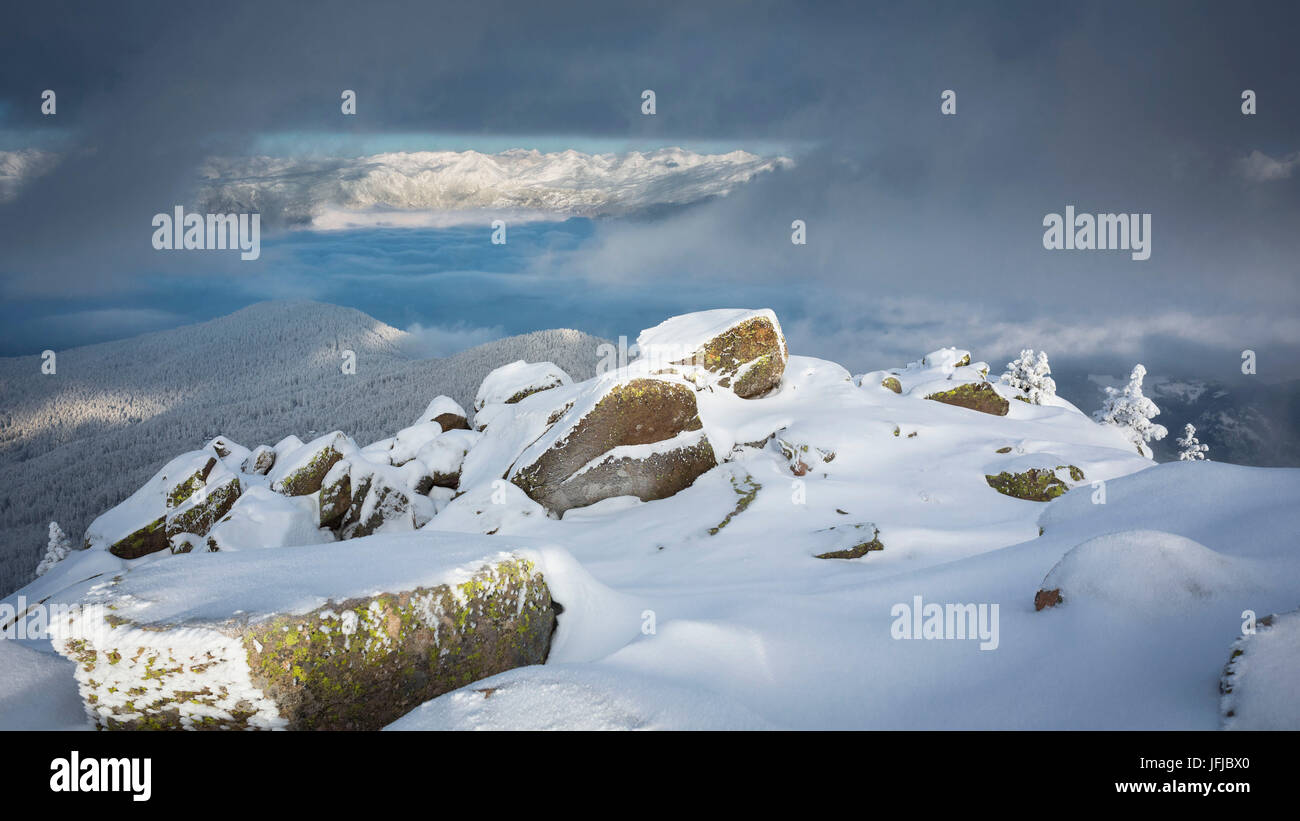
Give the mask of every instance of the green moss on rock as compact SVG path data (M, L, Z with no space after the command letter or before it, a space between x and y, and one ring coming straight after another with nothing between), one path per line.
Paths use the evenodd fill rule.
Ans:
M1009 411L1009 402L998 394L990 383L986 382L962 384L950 390L933 393L924 398L993 415L1005 416Z
M823 559L855 559L863 557L870 552L880 551L885 548L879 539L879 530L873 525L860 523L848 526L853 529L865 531L869 526L871 530L870 538L857 543L848 548L816 554L816 558ZM832 531L838 529L842 526L836 526L826 529Z
M109 552L120 558L127 559L133 559L169 548L169 542L166 530L166 517L162 516L113 544L109 548Z
M897 394L901 394L902 389L901 384L898 378L894 376L890 376L881 381L882 387L886 388Z
M1000 493L1017 498L1032 501L1046 502L1058 497L1069 490L1069 486L1057 476L1057 470L1068 470L1072 480L1078 482L1084 480L1084 473L1074 465L1062 465L1052 469L1032 469L1018 473L1004 471L996 475L986 475L986 480L989 485Z
M288 496L300 496L310 494L320 490L323 479L336 462L343 457L333 446L325 446L318 451L306 464L276 481L271 489Z
M753 479L752 475L746 474L742 479L733 474L729 478L734 491L739 497L733 510L729 512L720 523L708 530L709 535L717 535L733 518L746 510L755 499L762 485Z
M251 627L244 637L253 681L276 704L291 729L371 730L380 728L436 696L505 670L546 661L555 616L548 590L531 561L514 559L482 568L466 582L342 602L299 616L283 616Z

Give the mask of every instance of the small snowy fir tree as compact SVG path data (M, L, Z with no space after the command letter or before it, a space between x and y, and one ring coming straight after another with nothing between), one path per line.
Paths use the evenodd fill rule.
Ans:
M64 559L72 549L71 541L61 528L56 521L50 521L47 551L45 555L38 565L35 573L38 577L43 575L51 569L60 561Z
M1144 365L1137 364L1132 371L1129 382L1122 390L1106 386L1106 398L1101 408L1092 416L1098 423L1114 425L1126 429L1132 442L1136 445L1140 454L1147 455L1143 447L1144 442L1163 439L1168 433L1166 427L1149 421L1161 412L1153 401L1143 395L1142 385L1146 372Z
M1031 349L1025 349L1020 352L1020 357L1007 364L1008 371L1001 376L1002 382L1025 393L1029 403L1041 405L1044 399L1055 396L1056 385L1050 375L1051 371L1046 353L1042 351L1036 353Z
M1189 461L1204 460L1209 449L1207 445L1200 443L1195 434L1197 429L1189 422L1184 429L1184 436L1176 440L1179 447L1179 461Z

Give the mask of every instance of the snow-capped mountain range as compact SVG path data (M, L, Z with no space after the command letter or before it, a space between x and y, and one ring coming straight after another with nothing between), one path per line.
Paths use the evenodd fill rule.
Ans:
M199 172L204 184L198 194L202 210L215 213L256 211L288 223L327 229L379 224L412 225L403 212L426 212L442 224L454 216L488 212L527 218L626 216L723 196L757 176L793 164L785 157L763 157L744 151L707 155L676 147L618 154L588 154L572 150L550 153L520 149L488 154L472 151L392 152L350 159L250 158L211 158Z

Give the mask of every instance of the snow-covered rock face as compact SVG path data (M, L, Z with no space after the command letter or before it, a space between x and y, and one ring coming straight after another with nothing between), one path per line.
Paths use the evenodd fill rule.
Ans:
M501 540L428 534L355 547L348 545L283 548L271 552L195 554L142 568L91 589L50 628L54 648L76 663L76 675L89 717L105 729L378 729L427 700L467 682L546 659L555 622L551 598L536 555L530 551L503 552ZM204 581L202 589L177 596L196 572Z
M443 395L439 395L432 400L417 420L416 424L427 422L437 422L444 431L449 431L455 429L469 429L467 412L453 398Z
M214 450L206 449L185 454L171 461L132 496L94 520L86 531L84 547L105 549L122 558L133 559L167 549L172 539L183 533L205 534L215 521L229 510L241 493L240 481L220 460Z
M665 498L690 485L695 478L716 464L714 452L702 430L693 388L683 381L666 378L598 378L583 397L517 458L510 471L509 480L553 512L559 513L616 496L635 496L644 501Z
M476 415L489 406L514 404L535 393L564 385L572 385L572 380L562 369L550 362L527 363L521 360L496 368L484 380L477 393L474 404ZM481 430L487 422L476 417L476 425Z
M788 358L788 349L778 320L772 310L718 309L674 317L640 334L637 340L640 370L652 373L678 373L699 386L713 384L730 389L741 398L754 398L778 386Z

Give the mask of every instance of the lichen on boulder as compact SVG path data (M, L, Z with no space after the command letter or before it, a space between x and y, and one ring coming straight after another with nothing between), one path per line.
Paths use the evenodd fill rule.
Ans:
M193 517L196 528L215 520L211 506L190 501L196 492L202 493L207 490L210 474L216 483L221 484L234 478L223 466L212 475L219 462L214 450L204 449L183 454L170 461L130 497L95 519L87 529L83 540L85 547L106 549L118 558L133 559L170 548L169 535L180 531L168 526L169 519L177 517L183 520ZM226 499L231 488L217 495L218 507Z
M997 393L991 383L985 382L963 383L951 389L930 393L924 398L993 415L1004 416L1009 412L1009 402Z
M1047 502L1062 495L1070 489L1069 484L1058 475L1058 471L1067 471L1071 481L1080 482L1085 478L1082 470L1073 465L1059 465L1054 468L1034 468L1021 472L1003 471L995 475L986 474L985 478L990 487L1005 495L1030 501Z
M485 537L460 534L423 534L378 544L374 562L357 564L355 547L325 544L314 550L311 574L292 561L266 561L251 553L221 553L151 565L145 575L126 573L92 593L83 602L49 627L55 648L72 661L87 714L102 729L379 729L435 696L514 667L545 663L557 614L536 554L488 550ZM178 601L166 591L201 582L208 591L193 604ZM305 610L292 603L313 599L322 603ZM284 610L273 605L276 590Z
M270 476L272 490L290 496L308 495L320 490L323 479L332 467L345 453L355 450L355 445L342 432L336 431L320 437L286 454L282 457L277 457L276 466Z
M788 360L788 348L778 320L771 310L720 309L677 316L641 333L637 341L637 346L650 371L677 372L699 385L715 383L742 398L753 398L763 395L779 385ZM697 378L689 369L701 369L709 375L707 379Z
M645 501L667 497L692 484L696 477L716 465L716 457L703 432L693 390L681 381L657 377L622 378L614 376L594 384L580 402L574 405L516 460L507 477L530 497L557 513L615 496L634 495Z

